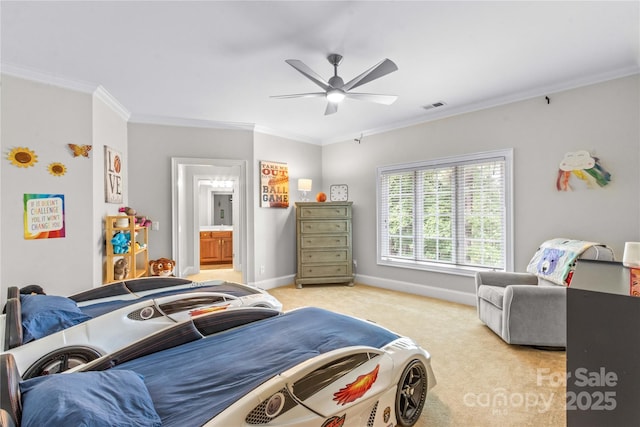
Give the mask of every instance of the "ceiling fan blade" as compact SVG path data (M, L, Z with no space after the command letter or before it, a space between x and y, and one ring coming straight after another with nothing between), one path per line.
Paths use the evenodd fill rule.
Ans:
M398 69L397 65L392 61L388 59L385 59L370 69L361 74L345 84L342 89L346 91L350 90L372 81L383 76L395 71Z
M306 65L301 61L293 59L289 59L284 62L286 62L293 67L302 74L315 83L320 87L326 91L330 89L331 87L328 82L312 70Z
M317 92L315 93L307 93L295 94L283 95L269 96L272 98L286 99L287 98L300 98L321 97L326 97L326 93L324 92Z
M328 115L336 113L338 109L338 104L336 103L328 102L327 105L325 112L325 115Z
M365 93L354 93L348 92L346 95L347 98L362 101L374 102L379 104L390 105L397 100L398 96L392 95L371 94Z

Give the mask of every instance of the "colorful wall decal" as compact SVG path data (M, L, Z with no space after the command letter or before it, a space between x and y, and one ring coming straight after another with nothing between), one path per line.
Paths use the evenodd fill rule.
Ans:
M37 239L65 238L64 194L24 194L23 200L24 206L24 238L28 240Z
M598 158L593 156L586 150L580 150L573 152L567 152L560 164L556 185L558 191L568 191L572 190L570 183L570 177L575 176L586 184L588 188L594 188L596 184L601 187L606 186L611 180L611 174L606 171L601 165Z
M35 152L26 147L16 147L10 151L7 157L11 164L21 168L25 168L34 166L37 161L37 156Z
M53 162L48 165L48 170L51 175L59 177L65 175L67 170L65 165L61 163L57 162Z
M68 144L68 147L72 150L73 154L74 157L78 157L80 156L89 158L89 152L91 151L92 147L91 145L84 145Z

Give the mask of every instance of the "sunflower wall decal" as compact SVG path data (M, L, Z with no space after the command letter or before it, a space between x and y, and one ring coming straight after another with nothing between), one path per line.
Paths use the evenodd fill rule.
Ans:
M16 147L10 151L7 158L14 165L18 167L25 168L34 166L37 161L37 156L35 152L26 147Z
M61 163L57 162L53 162L48 165L48 170L51 175L60 177L61 176L65 175L65 174L67 170L65 165Z

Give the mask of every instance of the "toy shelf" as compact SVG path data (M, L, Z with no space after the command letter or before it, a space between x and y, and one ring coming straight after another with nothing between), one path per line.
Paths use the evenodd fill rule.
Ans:
M105 239L106 243L105 254L105 268L104 283L110 283L121 279L114 278L114 265L119 259L124 258L128 261L129 272L124 279L129 279L141 277L148 275L149 262L148 255L148 228L135 224L135 216L129 216L119 215L117 216L106 216L105 225ZM114 246L111 240L119 233L129 233L130 239L130 244L126 253L115 253Z

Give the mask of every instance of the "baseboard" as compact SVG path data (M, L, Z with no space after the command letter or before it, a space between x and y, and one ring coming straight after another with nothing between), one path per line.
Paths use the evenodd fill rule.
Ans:
M363 275L356 275L356 283L364 284L369 286L376 287L403 292L418 295L435 298L448 301L472 306L476 306L476 298L475 294L440 288L427 285L381 278Z
M396 280L385 279L363 275L356 275L354 282L370 286L412 294L435 298L443 300L472 306L476 307L476 298L475 294L468 293L408 282L403 282ZM295 279L295 275L289 275L276 278L248 283L249 284L266 290L288 285L292 284Z
M247 283L250 285L258 287L266 290L279 287L288 285L293 283L295 279L295 275L289 275L287 276L283 276L276 278L252 282Z

